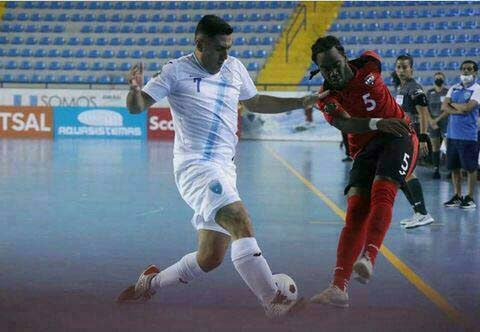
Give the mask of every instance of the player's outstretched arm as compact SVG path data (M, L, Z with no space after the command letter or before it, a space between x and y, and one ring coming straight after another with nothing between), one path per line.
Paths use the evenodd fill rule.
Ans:
M150 96L141 90L142 89L144 76L143 77L144 66L141 62L134 65L129 72L127 76L127 79L129 83L130 90L127 96L126 104L128 109L130 113L135 114L140 113L147 108L153 105L156 102Z
M332 125L339 129L344 133L363 133L376 130L393 134L397 136L407 136L411 133L409 127L405 120L393 118L386 119L378 118L355 118L351 117L345 112L338 112L333 116Z
M323 98L329 94L329 90L321 93L317 93L299 98L284 98L265 95L257 95L250 99L242 101L249 111L257 113L272 114L285 112L294 110L299 109L307 109L313 107L317 102L319 100Z

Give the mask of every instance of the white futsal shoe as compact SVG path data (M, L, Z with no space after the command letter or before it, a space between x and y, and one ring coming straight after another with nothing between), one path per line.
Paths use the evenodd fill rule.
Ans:
M126 288L119 296L117 300L118 303L142 303L148 301L156 293L154 289L151 288L151 280L161 271L154 265L150 265L142 272L137 281L135 285L132 285Z
M357 275L354 279L363 284L368 284L373 274L373 265L371 261L368 256L365 254L360 258L358 259L353 266L353 270Z
M275 297L269 304L264 306L266 316L270 319L274 320L275 319L280 319L284 317L293 315L298 312L302 310L306 307L308 302L303 298L296 300L288 300L286 296L277 291L277 293Z
M332 284L326 289L320 293L314 296L310 300L311 302L345 308L349 307L349 299L348 294L346 290L344 291L335 285Z
M428 213L425 215L419 213L415 213L412 218L408 222L404 224L405 229L409 229L418 227L428 225L434 222L434 220L432 216Z

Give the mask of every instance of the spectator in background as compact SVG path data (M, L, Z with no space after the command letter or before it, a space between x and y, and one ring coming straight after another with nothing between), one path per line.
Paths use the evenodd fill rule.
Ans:
M447 168L452 171L452 180L454 187L455 194L451 199L443 204L447 207L459 207L465 209L472 209L477 208L474 199L474 191L477 178L478 160L479 156L478 135L478 121L480 98L480 85L476 83L476 77L478 73L478 67L477 63L471 60L467 60L462 63L460 68L461 72L460 78L461 83L455 85L450 88L442 105L442 114L434 121L438 122L448 115L447 138ZM468 194L462 198L461 181L461 168L467 172Z
M434 73L434 87L427 91L428 105L431 117L437 118L441 113L441 106L449 89L444 86L445 80L445 75L441 72ZM440 160L440 148L442 140L445 135L447 126L447 119L443 118L438 122L431 120L431 127L429 132L432 144L432 162L434 166L434 170L433 179L439 179L441 178L439 170Z
M395 67L395 71L400 83L396 90L396 101L410 117L414 128L419 138L419 158L426 157L429 153L429 138L427 133L429 121L428 103L426 95L421 85L417 83L413 77L413 58L409 55L402 55L396 58ZM406 185L403 185L401 188L413 209L414 213L412 217L401 220L400 222L406 229L427 225L434 221L433 217L427 212L424 199L422 186L420 182L413 172L406 180Z

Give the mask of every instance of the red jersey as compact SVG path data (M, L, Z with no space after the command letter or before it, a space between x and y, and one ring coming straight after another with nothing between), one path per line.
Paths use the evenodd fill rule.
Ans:
M354 72L354 76L341 91L330 88L327 83L322 87L321 91L326 90L330 90L330 94L325 98L318 102L318 107L322 112L329 123L331 123L333 118L332 113L326 113L325 106L330 103L336 103L336 108L334 112L347 112L351 117L360 118L404 118L409 120L405 113L397 103L388 89L381 76L381 61L379 55L372 51L365 51L359 58L349 61L348 64ZM348 139L350 147L350 153L353 158L374 136L378 135L378 131L371 131L366 133L356 134L348 134Z

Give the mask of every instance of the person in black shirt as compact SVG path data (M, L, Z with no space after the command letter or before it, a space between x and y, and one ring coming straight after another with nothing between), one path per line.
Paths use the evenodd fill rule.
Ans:
M444 86L445 76L441 71L434 74L434 87L427 91L428 106L429 108L431 117L436 118L440 116L441 112L441 106L449 89ZM432 120L431 125L432 125L429 132L432 144L432 161L435 168L434 169L433 179L439 179L441 178L439 170L440 158L440 147L446 132L447 126L447 119L445 118L438 121Z
M396 101L410 117L419 138L419 157L426 157L429 153L429 146L428 148L429 138L427 132L430 119L427 97L421 85L416 82L413 77L413 58L409 55L402 55L397 57L395 71L400 83L396 89ZM434 221L433 217L426 210L422 187L420 182L413 173L406 180L406 185L401 188L412 207L414 211L413 217L399 221L406 229L427 225Z

